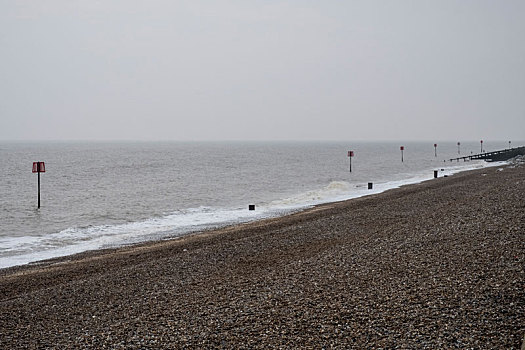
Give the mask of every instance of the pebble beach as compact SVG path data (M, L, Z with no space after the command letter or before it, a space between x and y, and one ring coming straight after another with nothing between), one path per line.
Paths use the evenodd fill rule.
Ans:
M68 348L121 349L195 348L266 349L521 349L525 333L525 163L515 162L509 165L466 172L347 201L322 205L296 214L191 235L178 239L86 253L0 270L0 349L64 349Z

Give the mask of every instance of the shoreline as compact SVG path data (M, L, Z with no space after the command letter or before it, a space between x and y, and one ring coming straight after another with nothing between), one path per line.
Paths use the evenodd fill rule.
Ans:
M200 347L315 347L331 345L337 347L435 347L519 348L525 330L524 279L525 164L517 167L505 166L503 172L494 167L463 172L346 201L324 204L290 215L191 234L176 239L83 253L0 270L2 309L0 345L33 346L55 345L96 347L123 343L130 348L161 345ZM61 327L70 329L70 336L57 332ZM28 335L37 332L38 337Z
M404 180L400 182L410 181L398 186L396 181L392 181L384 183L375 183L376 189L368 191L373 193L356 194L349 198L343 199L334 199L330 201L323 201L319 204L313 204L301 206L295 208L283 209L284 214L270 214L266 217L260 217L232 223L224 223L210 224L210 228L191 230L187 232L183 232L176 236L161 236L155 239L139 240L138 242L126 244L116 244L112 246L84 250L42 258L4 267L0 267L0 275L2 270L26 266L45 265L52 261L63 260L69 260L68 258L91 253L98 254L97 252L113 251L119 249L130 247L146 245L153 243L182 239L187 236L191 236L207 232L220 230L241 225L244 225L260 221L277 219L298 213L311 210L321 206L353 200L364 197L372 196L402 187L420 184L429 181L436 180L431 178L421 180L417 175L416 177ZM437 170L441 173L440 177L447 177L462 173L494 167L506 166L507 162L495 162L471 169L461 170L452 168L447 171L443 169ZM386 184L396 184L393 188L389 186L385 189L377 190L378 185L380 188ZM366 187L365 183L360 187ZM428 170L429 174L432 171Z

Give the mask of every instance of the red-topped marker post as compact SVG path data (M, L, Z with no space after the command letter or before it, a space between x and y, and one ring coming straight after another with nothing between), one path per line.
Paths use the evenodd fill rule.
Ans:
M402 163L404 161L403 154L404 150L404 146L400 146L401 156Z
M352 165L351 160L354 155L354 151L348 151L348 154L350 166L349 171L352 172Z
M41 173L45 172L45 163L43 162L33 162L32 174L33 173L38 173L38 208L40 208L40 173L43 172Z

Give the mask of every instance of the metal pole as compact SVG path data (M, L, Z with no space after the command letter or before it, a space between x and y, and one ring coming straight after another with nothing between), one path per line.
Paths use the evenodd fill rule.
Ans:
M40 208L40 166L41 165L37 164L38 170L38 208Z
M349 165L350 163L349 167L349 171L352 172L352 166L351 161L352 157L350 155L349 160L350 158Z

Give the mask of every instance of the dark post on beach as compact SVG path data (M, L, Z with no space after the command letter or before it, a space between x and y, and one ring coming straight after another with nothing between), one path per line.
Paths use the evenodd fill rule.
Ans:
M33 162L32 174L33 173L38 173L38 208L40 208L40 173L43 172L41 173L45 172L45 163L43 162Z
M404 161L403 156L404 146L402 146L400 147L401 153L401 161L403 162Z
M354 152L352 151L348 151L348 154L350 165L349 171L352 172L352 167L351 160L354 155Z
M437 157L437 144L434 144L435 152L435 157Z

